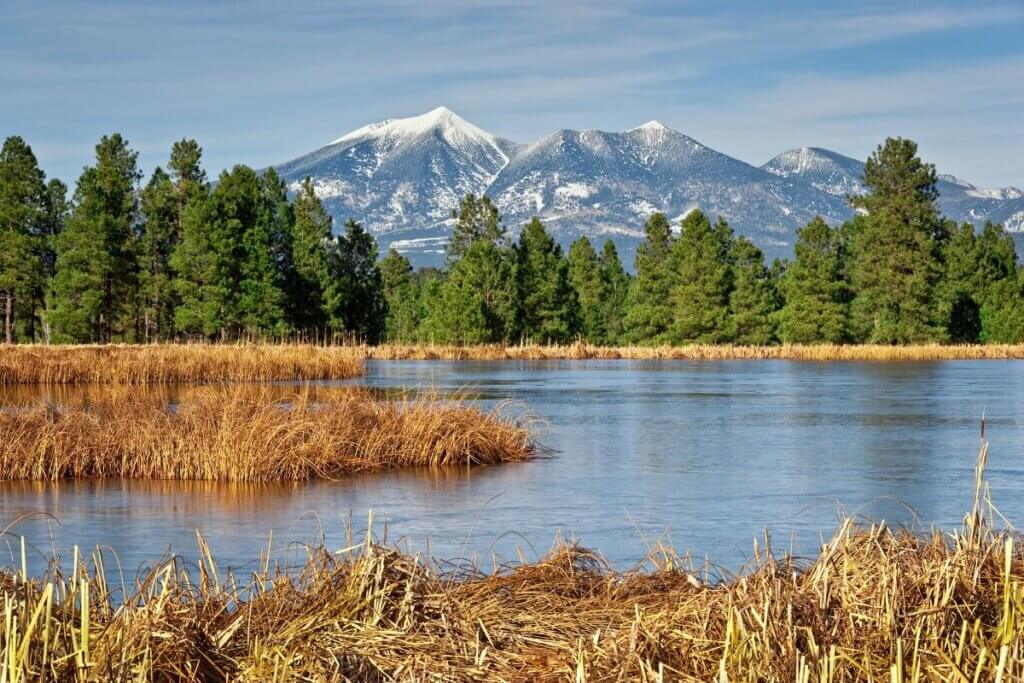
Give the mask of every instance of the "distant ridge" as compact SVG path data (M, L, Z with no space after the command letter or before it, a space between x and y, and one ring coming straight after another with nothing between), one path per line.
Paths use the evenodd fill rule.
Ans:
M539 216L564 245L582 234L599 241L612 237L629 263L647 217L657 210L676 220L695 208L726 218L738 232L750 236L770 257L790 255L796 229L818 214L834 224L853 215L845 197L862 192L863 162L826 149L809 147L786 151L759 167L723 154L655 120L622 132L560 130L529 144L519 144L490 134L442 106L420 115L371 123L343 135L321 148L276 167L292 188L310 175L320 198L339 224L350 217L360 220L374 233L383 250L393 245L420 266L441 263L454 209L465 193L487 194L496 201L508 227L514 232L533 215ZM1024 238L1024 193L1015 188L983 189L948 175L939 183L941 211L952 219L978 224L992 219Z

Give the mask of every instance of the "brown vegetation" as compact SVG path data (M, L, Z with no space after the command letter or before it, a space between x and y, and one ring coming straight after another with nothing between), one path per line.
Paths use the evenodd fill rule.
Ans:
M545 359L714 360L782 359L816 361L906 361L984 359L1024 359L1024 345L812 345L748 346L718 345L604 347L580 342L566 345L499 345L457 346L433 345L325 346L299 344L253 344L219 345L189 344L81 346L0 345L0 385L31 384L147 384L251 382L352 378L364 374L364 360L541 360Z
M28 383L55 384L87 383L122 384L245 382L352 378L363 374L363 362L349 350L339 347L297 344L164 344L160 345L84 345L80 346L0 345L0 385Z
M870 681L1015 681L1024 677L1024 553L1013 535L997 532L979 503L983 448L974 510L958 532L918 535L880 525L856 526L848 520L810 563L755 550L755 564L740 576L714 581L666 549L653 558L654 569L615 573L596 555L574 546L560 546L542 561L493 572L457 571L367 542L336 554L313 548L303 569L274 571L265 562L244 588L240 577L219 575L212 557L201 541L202 559L191 572L178 560L159 565L126 594L106 588L120 583L95 560L91 572L76 558L71 572L29 581L22 569L0 575L7 616L0 634L5 680L400 681L795 681L799 683Z
M351 347L363 358L385 360L531 360L554 359L579 360L592 359L667 360L751 360L774 359L817 361L909 361L987 359L1024 359L1024 344L956 345L925 344L917 345L846 345L828 344L806 345L750 346L718 344L676 346L626 346L608 347L579 342L565 345L482 345L469 347L440 345L388 345Z
M0 480L48 480L107 477L262 482L333 478L352 473L401 467L491 464L527 459L534 453L529 426L503 417L499 411L486 412L455 399L444 400L432 395L386 401L370 390L353 387L294 391L283 397L278 388L245 385L232 387L190 389L179 406L167 407L158 394L133 397L129 388L118 389L110 400L84 398L76 403L58 406L42 402L0 410Z

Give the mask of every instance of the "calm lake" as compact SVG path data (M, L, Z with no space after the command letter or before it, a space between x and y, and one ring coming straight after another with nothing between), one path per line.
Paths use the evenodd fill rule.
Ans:
M272 529L274 554L284 558L322 531L331 547L342 547L349 521L361 539L372 509L376 536L401 544L443 558L472 557L484 564L542 556L559 534L602 552L618 568L633 566L658 540L730 569L738 569L751 554L752 540L770 528L774 547L814 555L822 534L829 535L843 511L902 524L957 526L970 505L981 415L985 414L991 449L989 475L996 507L1010 520L1024 520L1024 362L816 363L780 361L677 362L611 361L539 361L535 362L373 362L363 383L386 388L436 386L446 391L469 390L487 405L509 402L504 409L517 414L527 411L543 421L539 438L552 455L524 464L430 472L412 470L360 476L338 481L267 486L135 481L14 482L0 484L0 518L6 525L27 514L7 533L2 562L11 563L23 534L37 570L56 551L68 557L73 542L88 550L98 545L114 549L127 577L171 552L195 558L197 530L206 538L221 566L254 570Z

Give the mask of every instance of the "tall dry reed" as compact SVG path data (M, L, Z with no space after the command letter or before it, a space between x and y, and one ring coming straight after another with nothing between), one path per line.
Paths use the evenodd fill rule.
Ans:
M273 570L266 558L251 579L222 574L200 538L201 559L191 571L177 560L161 564L123 593L96 555L91 569L76 555L69 570L31 580L18 566L0 575L5 611L0 638L4 680L391 681L626 681L811 682L1016 681L1024 679L1024 553L1014 534L995 531L981 498L984 449L979 462L974 508L959 531L919 535L878 524L860 527L847 520L813 561L804 562L755 548L755 561L746 573L714 580L664 548L652 558L653 569L615 573L597 555L573 546L560 546L542 561L491 572L445 570L442 565L367 542L337 553L310 548L303 569Z
M50 384L94 383L115 384L259 382L282 380L340 379L363 375L363 362L350 350L342 347L293 344L162 344L158 345L84 345L80 346L0 345L0 385L31 383Z
M529 424L503 417L499 411L484 411L456 399L447 400L431 395L391 400L362 388L321 389L312 394L301 389L283 397L278 388L245 385L225 388L207 387L192 389L175 408L166 406L159 395L130 396L130 389L121 389L112 400L87 399L65 406L41 402L0 411L0 480L50 480L105 477L262 482L333 478L352 473L402 467L492 464L526 459L534 453Z
M575 360L598 359L657 360L750 360L777 359L819 361L903 361L993 359L1024 359L1024 344L1010 345L949 345L931 344L909 345L844 345L830 344L762 346L742 346L722 344L703 344L676 346L600 346L582 342L561 345L487 345L465 346L439 345L390 345L352 347L353 351L368 359L391 360L532 360L555 359Z

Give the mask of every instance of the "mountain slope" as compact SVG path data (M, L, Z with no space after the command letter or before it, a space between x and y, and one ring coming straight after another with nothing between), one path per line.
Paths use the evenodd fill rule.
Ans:
M835 223L853 215L844 197L862 191L863 162L818 147L787 151L759 168L714 150L655 121L623 132L561 130L529 145L520 145L494 136L442 107L418 116L383 121L354 130L322 148L276 167L293 189L308 175L338 225L350 217L362 221L375 235L383 251L391 245L407 254L415 265L440 265L452 223L451 213L465 193L488 194L496 202L513 234L533 215L539 216L563 245L583 234L602 241L607 235L616 241L628 266L648 215L659 210L675 221L695 208L727 219L739 233L748 235L771 257L790 255L796 230L818 214ZM1010 230L1024 231L1024 195L1018 189L982 190L955 178L942 177L940 207L951 218L979 223L989 219L1005 223Z
M1024 238L1024 192L1016 188L983 189L950 175L940 175L936 186L939 192L938 207L942 214L959 222L983 223L987 220L1001 224L1019 240ZM838 196L861 194L865 191L863 184L864 162L827 150L806 147L782 153L765 164L762 168L781 177L801 180L825 192Z
M429 228L445 224L462 195L488 187L508 161L507 153L516 149L512 143L500 140L467 122L442 106L421 116L389 120L363 127L339 138L323 148L277 167L279 173L294 186L307 176L313 177L317 193L336 219L354 217L364 222L376 233L412 228Z

